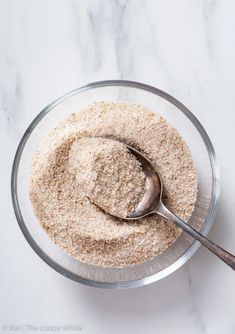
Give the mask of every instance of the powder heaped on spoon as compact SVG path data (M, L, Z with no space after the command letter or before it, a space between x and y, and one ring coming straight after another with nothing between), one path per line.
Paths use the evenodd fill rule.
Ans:
M72 172L75 173L78 184L91 201L108 213L118 217L125 217L131 214L137 206L144 194L145 182L145 176L140 163L124 144L120 142L106 138L91 138L82 138L74 142L70 149L69 158L69 164Z

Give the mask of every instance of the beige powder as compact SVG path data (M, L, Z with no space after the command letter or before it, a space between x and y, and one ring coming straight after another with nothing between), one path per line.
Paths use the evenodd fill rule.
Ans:
M71 155L80 139L86 137L105 137L123 142L139 150L149 158L161 174L165 189L164 196L166 206L181 218L187 221L193 212L197 190L197 179L191 156L186 144L178 132L167 123L161 116L135 104L127 103L96 102L78 112L71 115L57 126L47 137L38 150L33 161L30 191L30 197L36 214L40 223L52 240L66 252L81 261L98 266L109 267L125 267L146 261L161 253L177 239L181 232L179 228L156 215L149 216L139 221L126 222L105 213L92 203L86 195L77 180L76 172L71 167Z
M132 213L142 198L144 193L145 185L145 176L140 164L123 143L105 138L97 138L82 138L74 142L70 149L69 160L70 171L76 175L78 185L83 192L88 196L91 201L107 212L118 217L126 217Z

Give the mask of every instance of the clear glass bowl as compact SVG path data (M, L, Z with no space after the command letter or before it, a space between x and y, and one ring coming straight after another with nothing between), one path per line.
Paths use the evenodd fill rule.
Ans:
M175 243L162 254L145 263L122 269L112 268L101 268L82 263L68 255L51 241L39 224L34 214L28 193L32 159L39 144L49 131L55 127L57 123L71 113L78 111L84 106L94 101L127 101L136 103L159 113L168 120L171 125L176 128L186 141L191 151L198 175L198 195L195 210L190 220L189 224L206 236L214 220L219 196L219 178L214 149L208 136L202 126L193 114L180 102L168 94L156 88L135 82L116 80L92 83L68 93L53 102L41 111L27 129L18 147L13 164L11 185L12 191L12 197L15 214L20 227L26 239L38 255L48 264L63 275L81 283L96 287L111 288L137 287L154 282L172 273L190 259L200 245L183 232Z

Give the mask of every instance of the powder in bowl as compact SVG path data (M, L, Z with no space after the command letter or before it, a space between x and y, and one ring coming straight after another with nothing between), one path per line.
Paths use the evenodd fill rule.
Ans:
M36 153L33 161L30 188L30 197L36 215L41 225L52 240L66 252L78 260L91 265L106 267L126 267L147 261L160 254L166 249L172 245L181 233L181 229L157 215L152 215L137 221L125 221L114 217L99 209L86 195L77 180L76 172L71 167L71 156L74 146L83 137L104 137L117 140L133 147L142 152L152 163L160 173L164 186L164 201L167 207L182 219L188 221L194 209L197 192L197 177L190 152L185 142L176 129L169 125L165 119L158 114L136 104L128 103L95 102L76 113L70 115L48 134Z

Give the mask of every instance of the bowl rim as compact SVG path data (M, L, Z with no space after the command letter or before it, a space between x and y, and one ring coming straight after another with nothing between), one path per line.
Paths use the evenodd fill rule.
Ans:
M205 222L202 228L201 233L206 236L208 233L214 221L217 210L220 191L219 178L219 169L214 149L211 141L204 128L198 120L186 106L169 94L155 87L146 84L133 81L121 80L107 80L103 81L93 82L70 91L58 98L41 110L37 116L33 120L28 127L22 137L16 151L13 163L11 177L11 196L15 215L20 228L24 236L29 244L41 259L58 272L64 276L69 278L75 281L89 286L103 288L113 288L117 289L143 286L157 281L169 275L178 269L191 258L193 254L197 251L200 246L199 242L195 241L187 251L176 261L166 268L159 272L143 278L135 280L119 282L104 282L87 279L79 276L64 268L53 260L39 247L30 234L24 222L21 212L18 199L17 190L17 183L18 169L21 157L24 147L32 132L37 125L49 111L53 109L58 104L72 96L85 91L97 88L113 86L120 86L140 89L161 97L175 106L193 123L203 140L207 150L210 162L212 173L212 193L209 211Z

